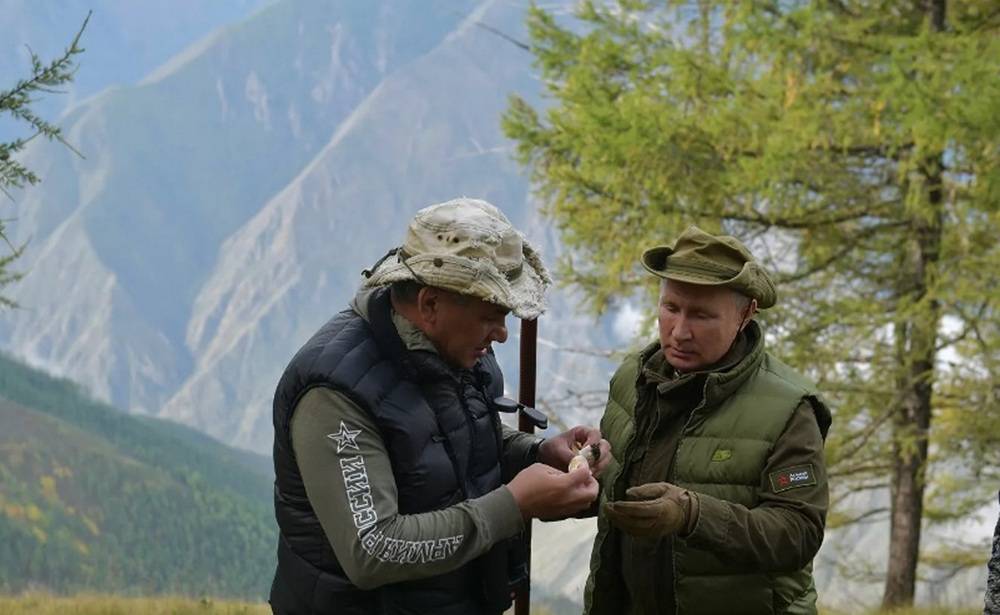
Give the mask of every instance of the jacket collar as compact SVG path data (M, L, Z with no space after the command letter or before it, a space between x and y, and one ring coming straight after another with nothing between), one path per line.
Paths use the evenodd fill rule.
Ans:
M371 291L361 291L351 307L369 324L376 342L383 355L388 357L406 374L412 378L427 381L446 379L456 381L460 381L464 372L478 373L483 371L478 363L473 370L463 370L449 366L440 356L429 339L413 325L397 314L392 308L388 287L381 287Z
M733 350L729 353L715 366L706 370L684 374L678 378L672 367L664 359L661 346L658 340L647 345L640 353L638 358L640 365L637 387L641 387L656 383L659 389L670 388L674 382L691 377L705 376L704 395L705 405L710 406L716 405L734 393L759 368L764 356L764 342L762 329L756 321L751 321L741 334L742 340L735 344Z

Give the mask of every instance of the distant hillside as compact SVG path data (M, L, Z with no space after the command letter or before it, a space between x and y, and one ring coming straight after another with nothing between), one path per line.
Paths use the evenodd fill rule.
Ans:
M0 592L14 592L42 588L59 593L86 590L142 594L165 593L261 599L266 593L273 570L274 539L269 459L229 448L193 430L159 420L130 416L87 398L77 386L0 356Z

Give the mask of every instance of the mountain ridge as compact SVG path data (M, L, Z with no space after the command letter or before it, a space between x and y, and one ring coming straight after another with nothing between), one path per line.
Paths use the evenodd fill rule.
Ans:
M13 297L29 309L0 316L0 339L10 352L91 385L97 395L133 412L155 413L190 374L196 360L185 343L191 306L214 263L222 241L254 215L263 203L295 177L365 93L409 56L420 54L450 27L427 8L437 6L457 10L472 3L381 2L361 7L348 1L282 0L207 39L199 54L167 71L156 81L109 91L68 113L66 131L88 158L82 161L50 144L33 144L25 159L45 177L44 183L18 195L17 222L9 228L14 243L35 238L19 265L33 272L14 288ZM48 280L64 277L67 264L76 270L73 277L103 291L84 288L54 304ZM103 359L84 356L78 341L88 336L99 342ZM67 261L65 241L86 257L84 262Z

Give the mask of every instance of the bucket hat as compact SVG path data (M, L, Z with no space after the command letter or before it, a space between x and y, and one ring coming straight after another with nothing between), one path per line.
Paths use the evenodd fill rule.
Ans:
M741 242L732 236L724 235L713 235L693 226L685 230L671 246L659 246L646 250L642 255L641 261L646 270L661 278L701 285L728 287L756 300L760 309L772 307L777 302L777 293L771 277Z
M551 280L537 252L512 225L500 210L484 200L460 198L423 208L411 220L402 246L393 249L370 270L365 271L364 287L374 287L409 280L479 298L506 308L520 318L535 319L545 310L545 292Z

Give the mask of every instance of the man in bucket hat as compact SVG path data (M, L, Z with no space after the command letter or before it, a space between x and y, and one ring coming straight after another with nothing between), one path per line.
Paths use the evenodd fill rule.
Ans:
M831 415L811 383L765 351L763 333L753 314L776 304L777 295L771 278L738 240L690 227L670 246L655 247L643 253L642 266L661 280L658 313L659 339L625 360L614 376L601 427L616 453L602 480L601 506L585 599L587 615L816 613L816 594L810 564L822 541L828 502L823 446Z
M420 210L410 223L403 245L393 249L372 268L350 307L325 324L292 359L278 385L274 401L275 509L280 532L277 569L269 600L275 613L497 615L509 606L509 551L531 517L560 518L590 507L597 495L597 477L610 459L608 446L596 428L578 427L545 441L501 426L494 400L503 396L503 378L490 346L507 340L506 315L533 319L542 313L549 277L536 253L499 210L483 200L458 199ZM565 472L577 446L598 444L602 452L593 468Z

